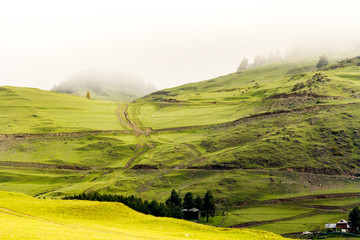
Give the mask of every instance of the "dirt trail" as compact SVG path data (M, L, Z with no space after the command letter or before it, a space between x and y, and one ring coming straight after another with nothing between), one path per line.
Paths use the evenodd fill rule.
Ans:
M77 178L71 179L73 180L68 181L66 186L62 186L56 187L52 189L50 189L46 191L38 193L35 195L32 196L34 197L38 197L45 194L57 191L64 188L67 188L73 185L73 183L80 181L85 178L85 176L89 174L90 173L86 172L85 175L83 175Z
M127 162L125 166L126 169L130 167L135 160L143 154L147 152L149 150L147 149L143 149L142 151L138 152L135 153Z
M120 104L118 108L117 108L115 112L120 123L127 129L132 129L135 133L138 136L143 135L147 136L150 135L151 131L152 131L151 128L147 128L146 130L143 130L139 127L132 121L131 120L128 115L128 104Z
M126 129L130 128L130 129L132 128L128 126L128 125L124 120L121 115L122 112L123 114L124 110L124 105L120 104L116 110L115 109L115 113L118 119L122 126Z
M85 131L79 132L57 133L42 133L38 134L34 133L14 134L0 134L0 139L15 138L35 138L51 136L84 136L88 134L115 133L122 133L127 134L132 132L128 130L133 130L138 135L149 135L153 132L180 131L184 131L194 129L214 128L214 127L218 128L232 126L263 118L272 117L289 114L301 114L309 112L322 110L327 109L334 107L340 107L354 105L360 105L360 103L346 103L348 104L328 105L320 105L316 106L290 110L284 110L273 112L266 112L252 115L245 117L232 121L216 124L199 125L180 127L167 128L153 129L149 127L145 130L140 129L137 125L132 122L128 116L127 110L128 106L127 104L119 106L115 111L117 117L119 121L127 130L103 130Z

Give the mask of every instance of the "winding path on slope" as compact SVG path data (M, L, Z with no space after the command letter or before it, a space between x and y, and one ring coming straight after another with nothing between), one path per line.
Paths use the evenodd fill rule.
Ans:
M151 132L151 130L152 129L148 128L145 130L143 130L129 118L128 111L129 104L120 104L118 108L117 108L115 112L117 117L120 122L125 128L126 129L132 129L135 133L137 136L144 135L148 136Z

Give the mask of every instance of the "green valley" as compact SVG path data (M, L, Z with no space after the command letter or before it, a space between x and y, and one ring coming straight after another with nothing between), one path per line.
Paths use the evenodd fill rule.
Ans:
M133 194L147 200L165 201L172 189L179 191L182 196L189 191L201 196L208 190L212 191L216 200L217 216L210 220L209 225L225 227L244 227L269 231L287 236L305 231L322 230L325 223L346 219L350 208L360 204L358 193L360 189L360 124L360 57L335 61L316 71L315 61L285 60L256 67L209 80L158 91L129 103L121 103L93 100L80 97L28 88L0 87L0 190L22 193L39 198L60 198L67 195L92 192L129 195ZM34 216L21 221L35 221L45 217L50 225L56 220L59 228L67 228L76 221L67 215L58 220L48 212L52 208L64 209L67 204L80 206L79 202L36 199L17 194L1 193L0 206L9 210L1 210L4 223L7 218L16 218L18 214L5 215L10 210ZM183 231L189 223L189 229L210 230L221 234L215 239L234 239L231 234L254 234L252 230L227 230L192 224L184 221L167 220ZM98 228L104 236L122 230L116 225L105 226L108 220L98 223L80 216L84 224L80 228ZM47 209L35 209L36 213L6 205L6 198L16 198L29 204L38 204L45 201ZM110 212L113 207L125 212L123 205L82 202L81 207L93 209L99 204ZM161 235L162 239L182 238L176 230L172 236ZM160 229L149 229L148 236L153 236ZM143 220L162 221L149 216L143 216ZM130 239L144 236L133 236L126 229Z

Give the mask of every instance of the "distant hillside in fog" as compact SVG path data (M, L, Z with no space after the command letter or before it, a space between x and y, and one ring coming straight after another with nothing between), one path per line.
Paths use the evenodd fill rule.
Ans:
M51 90L58 92L72 94L81 96L85 96L87 91L90 90L91 98L95 99L128 102L157 90L156 89L153 83L144 81L144 79L138 76L127 73L116 72L112 71L88 70L84 70L75 74L59 84L54 86Z

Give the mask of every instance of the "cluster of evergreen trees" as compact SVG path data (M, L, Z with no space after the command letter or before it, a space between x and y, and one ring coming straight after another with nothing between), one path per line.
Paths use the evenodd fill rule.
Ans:
M96 192L78 194L80 195L65 196L64 199L72 199L96 201L119 202L139 212L146 214L150 214L156 216L163 216L177 218L192 219L196 219L201 215L205 217L208 222L209 217L213 217L215 213L215 205L213 196L211 191L207 191L203 199L198 196L195 200L191 192L186 193L183 199L180 196L175 190L172 190L170 197L166 201L165 203L154 200L150 202L146 200L144 202L140 197L130 196L117 195L109 194L100 194Z
M282 59L282 55L280 51L275 51L277 52L269 52L269 53L266 57L265 53L264 55L259 55L255 56L253 63L250 63L248 59L247 58L243 58L240 64L237 69L237 72L253 67L260 66L267 63L281 60ZM321 55L323 56L320 56L319 60L316 65L317 68L320 68L329 64L328 59L325 55Z
M271 51L267 54L269 55L262 54L264 55L259 55L255 56L253 63L250 63L248 59L247 58L243 58L240 64L237 69L238 72L252 67L260 66L264 64L277 61L282 60L282 53L279 51L273 52Z

